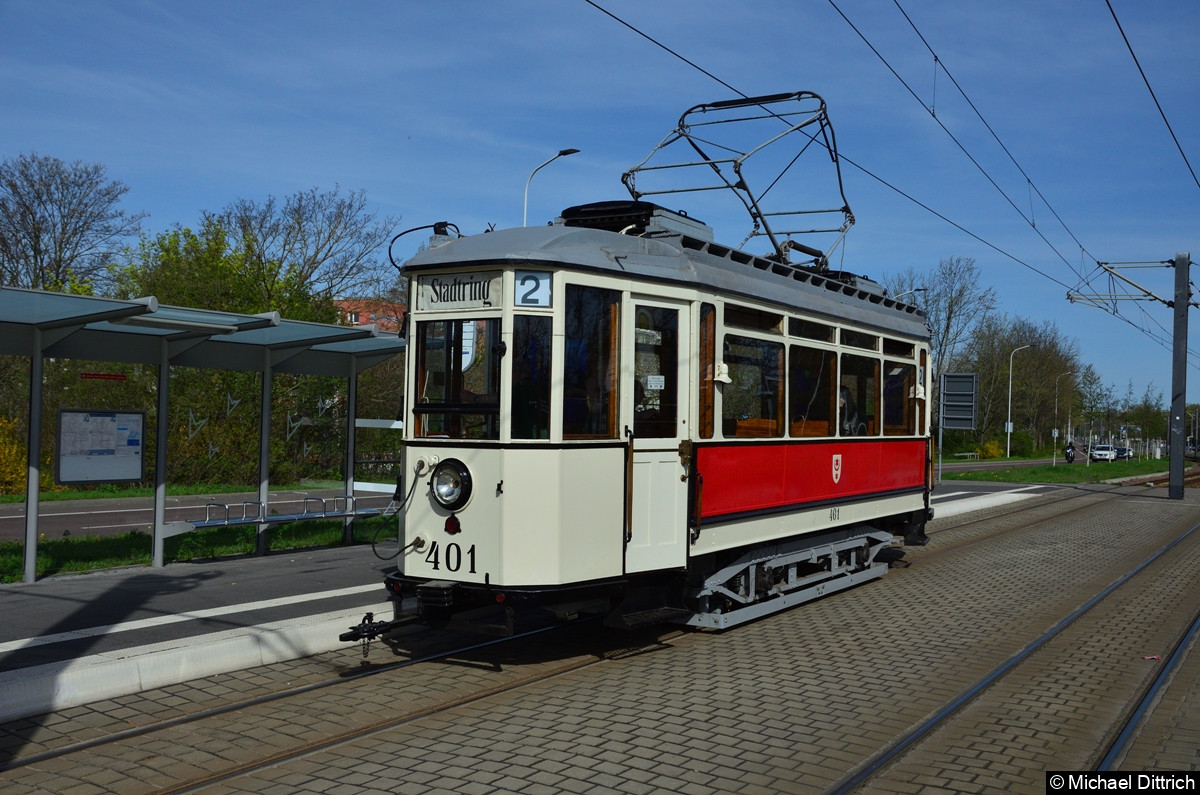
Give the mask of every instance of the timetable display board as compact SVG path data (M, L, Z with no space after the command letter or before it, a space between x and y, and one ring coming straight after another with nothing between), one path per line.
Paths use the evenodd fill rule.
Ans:
M976 430L978 414L978 374L953 374L947 373L941 375L940 404L940 427L948 429Z
M61 484L106 482L130 482L144 480L144 440L145 412L62 409L58 414L57 450L55 480Z

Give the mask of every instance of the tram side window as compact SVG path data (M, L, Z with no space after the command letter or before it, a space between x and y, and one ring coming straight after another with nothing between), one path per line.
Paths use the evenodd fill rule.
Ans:
M500 354L495 345L499 340L499 319L428 321L417 324L417 397L414 409L417 436L486 439L498 439Z
M551 354L551 318L543 316L515 315L513 321L512 380L510 397L511 405L511 437L515 439L549 439L550 374Z
M716 310L714 304L702 303L700 310L699 370L701 377L699 387L700 400L699 413L699 437L705 439L711 439L714 435L715 422L714 418L716 362L715 357Z
M677 435L679 406L678 359L679 338L678 334L679 310L639 305L635 307L634 414L634 436L644 438L671 438Z
M783 370L784 346L780 343L726 334L723 344L723 356L731 382L724 385L722 392L722 429L725 437L770 437L782 435L783 417Z
M793 345L789 353L789 411L791 436L834 436L834 422L830 419L835 416L834 380L836 375L836 357L835 352Z
M620 294L613 290L567 285L566 290L563 412L563 438L611 438L617 435L617 407L613 387L617 380L618 346L617 341Z
M879 360L856 355L842 354L841 359L841 374L839 390L839 436L873 436L878 434L879 400Z
M884 366L883 412L884 420L883 431L885 435L911 435L917 432L916 423L917 411L916 366L911 363L885 361Z

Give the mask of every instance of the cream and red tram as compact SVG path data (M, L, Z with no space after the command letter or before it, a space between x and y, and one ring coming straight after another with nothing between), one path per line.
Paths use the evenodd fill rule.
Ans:
M526 606L574 609L583 604L602 605L614 622L650 614L704 627L722 628L879 576L888 568L878 554L902 536L921 544L929 511L928 331L923 314L866 280L756 257L715 243L709 226L645 201L618 201L569 208L553 224L458 237L437 236L403 268L410 281L404 459L411 489L401 513L399 566L387 584L429 623L442 623L482 607L503 607L509 617Z

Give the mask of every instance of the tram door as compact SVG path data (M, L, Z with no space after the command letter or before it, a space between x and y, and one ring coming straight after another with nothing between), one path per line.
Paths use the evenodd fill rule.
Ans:
M688 437L689 373L689 318L686 303L660 300L640 300L634 297L629 304L633 322L624 324L628 334L624 347L633 365L632 381L623 392L626 401L632 402L632 429L631 503L626 548L626 572L636 572L684 566L686 561L687 483L680 476L687 473L680 456L680 443Z

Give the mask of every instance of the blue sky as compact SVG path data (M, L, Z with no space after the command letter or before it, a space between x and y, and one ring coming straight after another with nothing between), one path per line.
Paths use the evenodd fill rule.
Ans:
M973 257L1007 313L1056 324L1119 395L1152 387L1170 400L1170 351L1138 329L1147 326L1169 339L1172 311L1158 303L1123 301L1117 307L1125 320L1066 299L1068 291L1111 293L1106 278L1081 286L1100 262L1161 261L1188 250L1200 261L1200 191L1159 114L1104 0L835 0L626 0L596 0L596 4L713 75L685 63L583 0L443 0L439 2L227 2L0 0L0 158L27 152L101 163L130 189L123 206L148 213L144 229L155 234L240 198L260 199L315 187L366 190L372 210L397 219L397 230L449 219L466 232L521 224L523 189L532 169L563 147L582 150L539 171L529 190L529 223L545 223L568 205L628 196L619 175L646 156L689 106L734 97L715 77L748 96L807 89L825 97L841 154L880 179L844 163L845 194L857 219L836 265L880 279L909 268L933 268L942 257ZM1191 0L1109 0L1185 153L1200 169L1200 5ZM750 228L739 204L693 214L715 226L717 239L737 246ZM1152 268L1127 274L1162 297L1171 295L1171 270ZM1011 154L1005 154L944 73L936 71L931 48ZM1188 394L1200 401L1200 356L1193 356ZM879 181L885 181L969 231L958 229ZM861 38L865 37L918 96L914 97ZM947 127L980 165L974 165L937 122ZM665 197L663 204L689 210L685 197ZM1194 313L1191 349L1200 351Z

